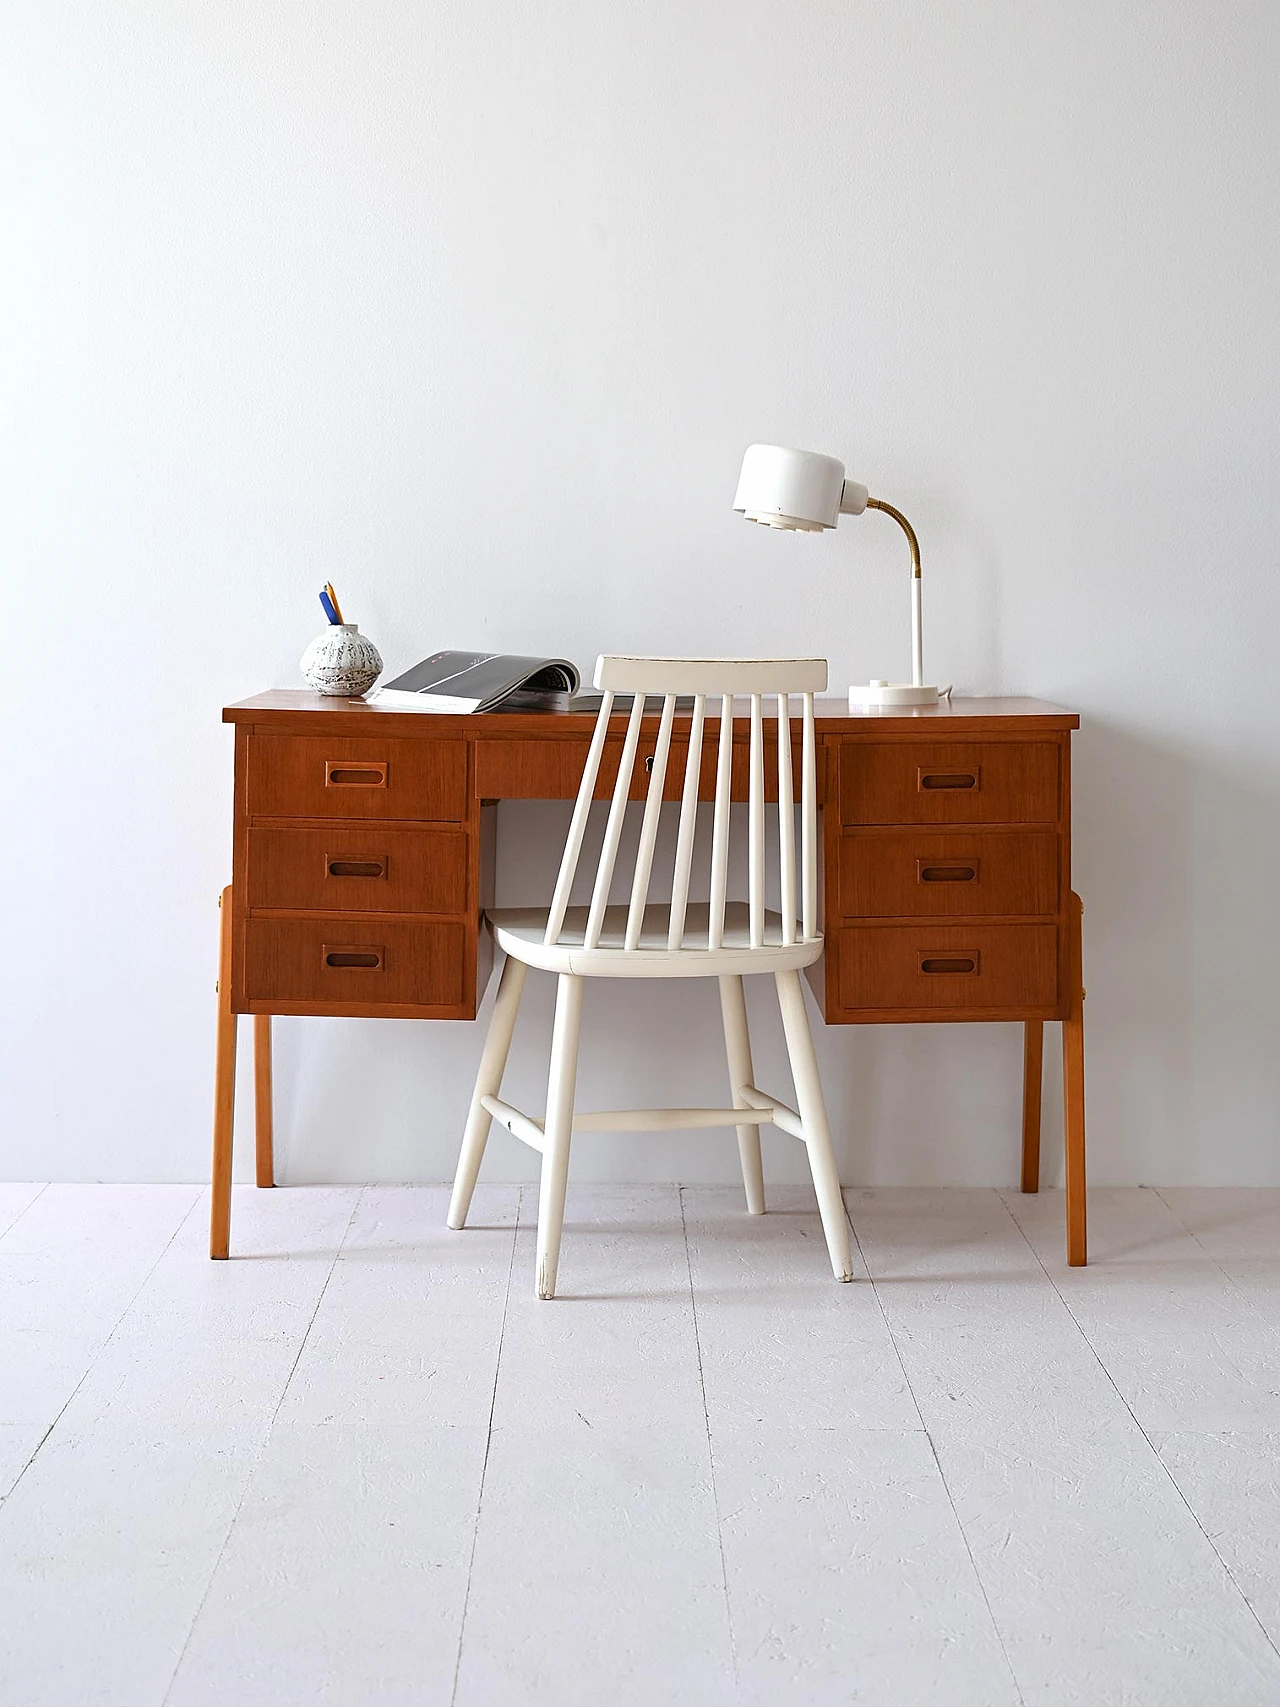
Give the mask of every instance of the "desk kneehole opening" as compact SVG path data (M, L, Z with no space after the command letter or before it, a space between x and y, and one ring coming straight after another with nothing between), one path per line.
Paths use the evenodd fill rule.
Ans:
M381 946L357 945L327 945L322 945L322 964L326 969L345 970L361 969L380 972L385 970L385 949Z
M978 950L970 951L952 951L944 953L932 953L928 951L921 951L918 956L918 971L923 975L935 976L940 975L978 975L980 971L980 955Z

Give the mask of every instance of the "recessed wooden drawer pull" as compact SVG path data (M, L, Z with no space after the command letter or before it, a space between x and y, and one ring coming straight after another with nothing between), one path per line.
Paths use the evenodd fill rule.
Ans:
M387 787L388 768L385 764L361 765L338 761L326 761L326 787Z
M357 860L347 859L330 859L327 863L328 875L335 878L382 878L386 876L386 862L382 859Z
M924 974L973 974L978 972L978 955L976 953L944 956L924 954L919 958L919 971Z
M928 772L921 770L919 774L919 788L923 791L958 790L974 790L980 785L977 772L958 772L944 773Z
M923 883L965 883L977 881L977 863L927 865L922 862L919 865L919 881Z
M322 950L323 962L326 968L384 970L384 950L379 947L344 947L325 945Z

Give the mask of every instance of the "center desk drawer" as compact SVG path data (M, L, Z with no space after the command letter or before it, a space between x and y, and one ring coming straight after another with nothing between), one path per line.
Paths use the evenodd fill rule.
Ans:
M340 1010L345 1004L454 1006L462 1002L467 933L463 922L423 922L368 918L287 919L254 917L249 920L246 941L246 995L251 1002L327 1003Z
M1057 929L1053 924L1003 925L942 925L923 922L906 926L849 926L838 931L839 999L842 1009L887 1010L940 1008L966 1010L1053 1007L1057 1001Z
M840 744L839 791L841 823L849 825L1056 823L1059 813L1059 755L1057 745L1048 742L874 743L847 741Z
M249 908L430 914L458 914L466 911L468 841L465 831L446 829L401 830L337 825L330 829L253 826L248 833L247 891Z
M845 831L839 839L838 911L843 918L1008 915L1042 916L1056 914L1059 901L1058 835L1054 830L906 831Z
M550 799L576 797L590 749L590 736L529 739L476 739L476 792L483 799ZM718 714L708 716L700 763L699 798L707 802L715 799L719 730ZM663 800L676 802L682 798L688 751L688 734L676 734L671 742L664 780ZM656 755L657 735L653 730L640 738L628 791L630 800L644 799L648 793L651 765ZM596 800L611 797L623 751L623 738L607 738L593 794ZM747 799L749 787L749 736L736 732L732 749L732 793L734 801ZM765 798L777 800L776 724L766 718L764 729ZM796 717L792 718L793 786L798 795L802 758L802 733Z
M464 740L347 738L254 734L248 743L248 806L253 816L353 819L387 819L461 822L466 818L467 796L466 748Z

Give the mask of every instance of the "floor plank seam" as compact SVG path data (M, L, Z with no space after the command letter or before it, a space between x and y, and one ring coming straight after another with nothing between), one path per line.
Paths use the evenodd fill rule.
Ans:
M1128 1414L1159 1468L1209 1547L1229 1583L1236 1592L1270 1648L1280 1659L1280 1649L1174 1476L1135 1412L1129 1404L1055 1278L1042 1259L1001 1193L998 1193L1006 1210L1067 1312L1112 1389ZM1165 1203L1157 1189L1151 1188L1160 1203ZM1175 1217L1182 1226L1181 1217Z
M1139 1189L1150 1190L1153 1195L1169 1212L1211 1263L1236 1295L1250 1318L1266 1330L1273 1338L1280 1337L1280 1332L1272 1318L1259 1308L1243 1289L1236 1278L1225 1265L1221 1257L1204 1245L1194 1230L1164 1197L1162 1188L1153 1186Z
M924 1432L968 1559L995 1636L1008 1670L1018 1702L1025 1707L1025 1697L1002 1631L994 1612L982 1574L957 1507L932 1432L925 1426Z
M151 1277L200 1203L202 1195L198 1194L180 1218L177 1226L142 1278L137 1288L124 1307L51 1423L41 1436L8 1490L0 1496L0 1516L12 1495L17 1489L84 1384L111 1343L117 1332L145 1289ZM32 1204L49 1188L45 1185ZM11 1226L21 1219L21 1214Z
M933 1437L927 1425L874 1276L862 1248L848 1203L842 1191L842 1201L852 1237L865 1271L885 1329L898 1360L904 1382L930 1450L959 1535L971 1568L994 1635L1003 1657L1020 1707L1025 1707L1025 1698L1002 1631L993 1609L984 1580L962 1521Z
M711 1433L699 1325L685 1210L685 1186L677 1186L687 1269L692 1319L698 1368L699 1384L707 1444L713 1510L730 1649L730 1659L736 1693L740 1691L741 1685L731 1600L727 1577L721 1510L716 1476L714 1448Z
M39 1200L49 1188L50 1182L43 1182L33 1198L21 1209L11 1222L0 1233L0 1243L5 1238Z
M167 1707L184 1659L224 1558L250 1486L261 1462L286 1395L303 1353L339 1259L368 1188L361 1186L357 1191L348 1219L317 1297L315 1306L300 1340L298 1348L269 1419L263 1429L252 1461L245 1473L233 1511L218 1552L193 1615L161 1701L161 1707Z
M516 1187L517 1195L516 1216L512 1231L511 1250L502 1316L499 1331L484 1452L476 1499L476 1505L460 1620L453 1682L450 1694L450 1707L455 1703L460 1682L466 1623L470 1607L472 1583L482 1507L493 1435L493 1425L514 1270L523 1209L524 1186Z

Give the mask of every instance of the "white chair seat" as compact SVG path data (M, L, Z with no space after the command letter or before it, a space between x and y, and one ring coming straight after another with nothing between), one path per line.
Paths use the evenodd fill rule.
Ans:
M709 905L688 904L681 948L669 950L670 906L648 905L637 950L623 949L629 907L619 904L606 908L599 946L587 951L583 946L588 907L569 908L557 943L545 944L548 909L494 909L487 914L497 945L509 955L534 968L564 974L627 978L698 978L743 972L766 973L804 969L820 957L824 945L820 937L788 944L782 941L782 915L767 910L764 915L764 947L751 947L749 909L747 902L726 903L722 947L708 949Z

